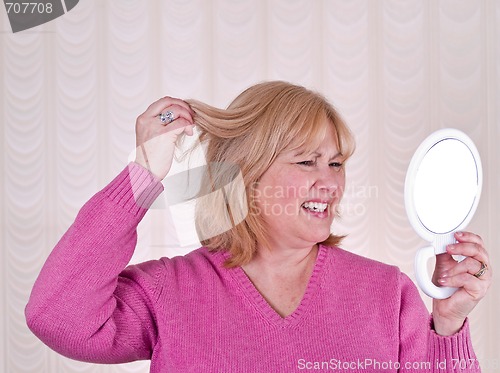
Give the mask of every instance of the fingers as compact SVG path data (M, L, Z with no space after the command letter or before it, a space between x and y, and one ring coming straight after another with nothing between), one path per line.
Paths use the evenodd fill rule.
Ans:
M175 121L180 119L184 119L186 121L190 124L193 124L193 119L190 112L187 110L182 106L174 104L167 107L163 109L160 115L168 113L168 112L172 113L172 116L171 120L164 123L162 123L158 115L156 117L160 122L162 124L166 126Z
M178 118L169 124L165 125L165 129L158 135L162 135L168 132L173 134L178 135L182 133L186 133L188 135L192 135L193 133L193 124L187 120L183 118Z
M478 244L482 246L484 245L484 243L482 239L479 235L469 232L456 232L454 235L457 241L460 242L472 242Z
M161 113L167 110L171 106L175 106L179 112L173 112L179 116L181 112L185 114L184 117L192 122L192 118L194 114L194 112L189 105L185 101L167 96L160 99L151 104L148 108L144 113L146 115L150 117L156 117Z
M192 126L194 124L193 117L194 112L186 102L179 99L169 97L165 97L156 101L149 106L146 111L137 118L136 127L136 142L137 146L146 142L153 138L168 132L174 131L175 135L183 132L188 135L192 135L193 131ZM181 131L176 131L180 128L184 129Z
M448 253L443 253L436 255L436 268L437 268L441 271L443 271L447 270L456 265L457 261L457 260L452 257L453 256Z
M440 277L452 277L461 274L468 274L473 276L480 271L482 267L482 263L473 258L469 257L458 263L455 262L454 266L450 267L450 269L442 273ZM487 274L485 273L483 276Z
M489 261L488 254L484 248L484 244L480 236L476 235L472 233L461 233L454 235L459 243L452 244L447 246L447 252L452 255L461 255L472 258L480 262L487 263L485 264L489 265Z
M146 168L160 179L163 179L167 174L171 166L178 137L183 134L193 135L193 117L194 113L188 104L182 100L169 97L165 97L156 101L149 106L144 113L137 118L136 127L136 144L137 148L135 161Z
M446 286L458 288L461 288L467 292L471 296L473 300L477 301L483 298L488 290L489 284L485 284L485 282L479 278L474 277L468 273L461 273L450 277L444 278L440 278L438 281L441 286Z
M193 118L194 112L189 105L185 101L175 98L167 97L163 97L150 105L137 119L137 123L139 126L158 125L166 126L180 118L184 119L190 124L194 124ZM163 122L160 118L160 115L164 115ZM158 131L163 132L161 129L157 128Z
M433 299L433 313L436 332L445 335L450 335L456 332L468 315L486 294L492 282L492 272L489 266L488 254L480 236L467 232L455 233L457 243L447 246L447 253L438 256L434 275L439 285L458 289L452 296L446 299ZM460 262L452 262L451 255L463 255L467 257Z
M467 257L462 261L453 263L452 266L448 260L443 268L447 268L439 274L438 285L462 288L475 300L481 299L485 294L491 283L492 273L489 263L489 259L488 254L484 247L483 241L480 236L466 232L454 235L458 242L447 246L447 253L454 255L463 255ZM447 254L442 255L447 257ZM483 262L486 267L483 267Z

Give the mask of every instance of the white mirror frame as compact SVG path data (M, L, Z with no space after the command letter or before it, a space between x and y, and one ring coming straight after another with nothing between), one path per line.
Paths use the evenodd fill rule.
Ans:
M409 165L405 182L405 206L410 223L417 233L425 240L431 243L431 246L420 249L417 253L415 259L415 272L417 283L424 293L431 297L438 299L444 299L449 297L458 289L449 287L439 287L435 285L429 277L427 270L427 264L429 259L436 255L446 252L446 245L450 244L455 242L454 233L464 229L468 224L472 218L477 208L481 194L483 173L479 152L470 138L462 132L456 129L446 128L437 131L433 133L423 141L416 151ZM469 212L462 222L450 232L442 234L437 234L426 228L419 218L417 213L417 209L414 203L414 191L415 181L419 167L425 156L434 145L442 141L449 139L459 140L469 148L475 161L477 173L477 189L476 196Z

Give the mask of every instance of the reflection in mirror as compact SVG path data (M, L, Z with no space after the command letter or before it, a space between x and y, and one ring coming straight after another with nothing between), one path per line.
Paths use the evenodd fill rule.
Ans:
M414 196L417 215L422 224L429 230L438 234L443 234L454 231L464 220L472 208L478 187L478 170L473 154L467 145L456 139L448 138L437 143L426 153L420 165L415 179Z

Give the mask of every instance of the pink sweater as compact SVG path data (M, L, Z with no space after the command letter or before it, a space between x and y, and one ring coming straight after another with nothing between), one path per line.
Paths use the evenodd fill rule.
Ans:
M395 267L364 258L337 248L321 246L304 298L296 311L286 318L280 317L261 296L241 268L226 269L222 266L227 254L201 248L183 257L164 258L126 267L133 253L136 243L136 228L152 202L162 190L162 184L139 165L132 163L106 187L83 206L75 221L51 253L34 286L26 311L27 322L32 331L51 348L68 357L89 362L118 363L151 358L151 372L291 372L343 370L348 371L438 371L453 371L454 365L469 365L468 371L479 371L471 344L468 323L453 337L440 337L432 331L430 318L413 283ZM142 196L141 207L136 203L133 192Z

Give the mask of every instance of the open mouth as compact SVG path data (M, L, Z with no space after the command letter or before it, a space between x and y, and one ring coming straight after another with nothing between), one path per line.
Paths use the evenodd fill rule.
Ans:
M302 204L302 208L303 208L312 212L322 213L323 212L327 209L328 205L327 203L317 202L304 202L306 203Z

